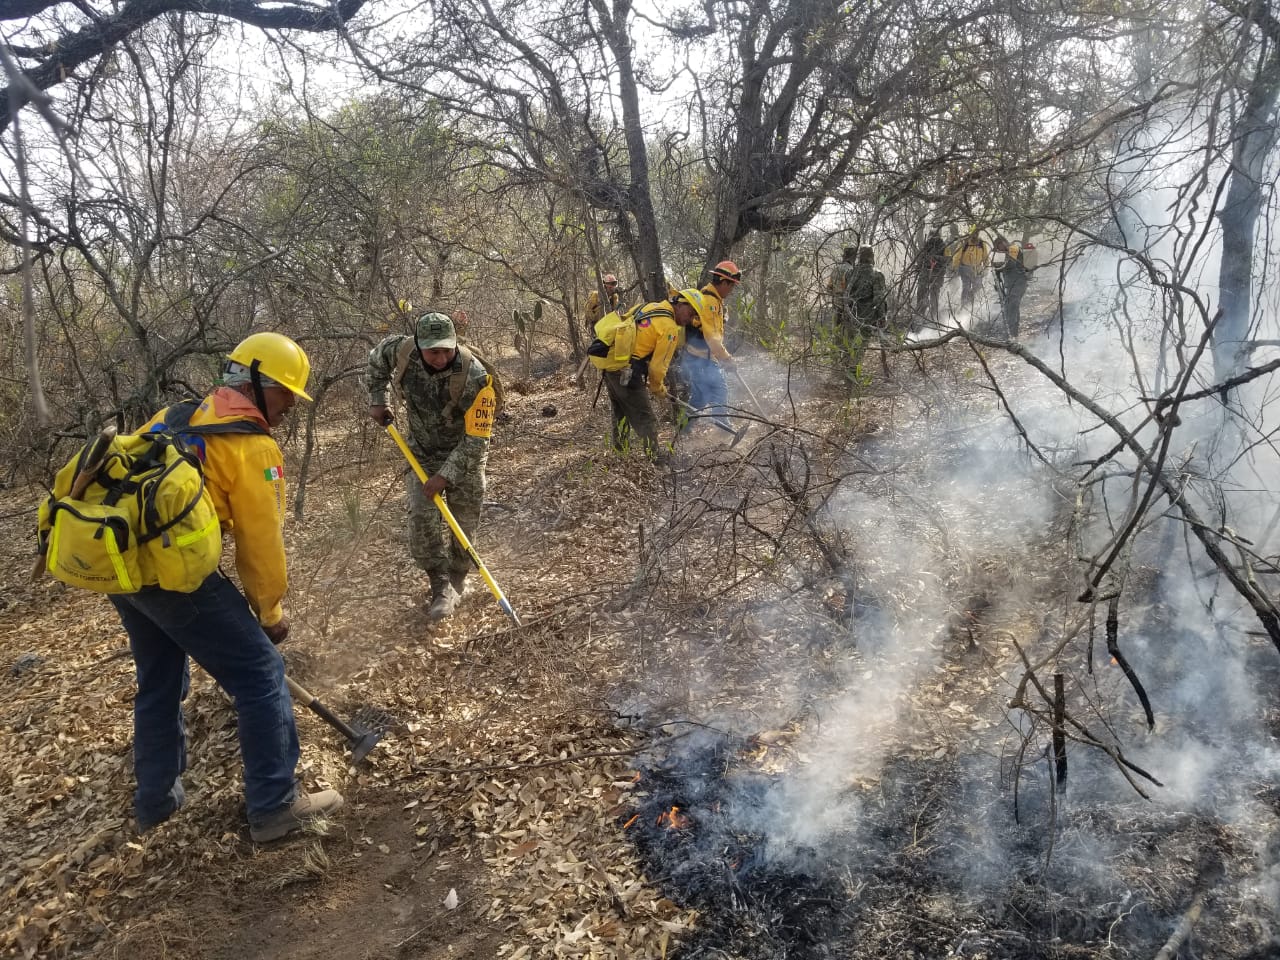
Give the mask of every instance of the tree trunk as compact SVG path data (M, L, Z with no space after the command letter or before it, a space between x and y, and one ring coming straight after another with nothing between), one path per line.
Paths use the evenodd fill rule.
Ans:
M762 236L760 261L754 272L755 299L751 317L755 330L769 329L770 300L769 295L770 277L773 254L778 238L767 234ZM735 324L745 339L746 332L742 330L741 322ZM789 320L789 317L783 317L784 322Z
M1280 93L1280 54L1274 46L1249 85L1243 110L1232 128L1232 164L1225 202L1219 214L1222 230L1222 246L1219 282L1222 317L1213 335L1213 351L1216 379L1223 381L1238 373L1247 362L1252 309L1252 276L1255 228L1265 200L1262 183L1267 156L1276 143L1277 131L1269 116Z
M647 301L666 299L667 291L649 182L647 151L630 39L627 28L631 7L631 0L614 0L611 11L602 0L593 0L593 5L601 19L604 34L616 61L628 156L630 182L628 194L637 232L636 243L640 264L639 283Z

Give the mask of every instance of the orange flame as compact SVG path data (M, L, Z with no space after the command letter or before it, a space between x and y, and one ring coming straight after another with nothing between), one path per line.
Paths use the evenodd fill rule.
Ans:
M664 824L670 829L682 829L688 826L690 822L688 817L680 813L678 806L673 806L670 811L660 814L655 823L660 826Z
M622 829L625 830L634 824L639 818L639 814L635 814L623 825Z

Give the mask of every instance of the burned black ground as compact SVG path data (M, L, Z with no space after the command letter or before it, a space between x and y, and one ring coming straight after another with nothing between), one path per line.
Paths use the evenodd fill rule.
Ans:
M1231 884L1224 875L1224 861L1241 858L1240 839L1205 816L1179 815L1147 822L1141 830L1118 815L1128 807L1059 799L1056 828L1032 818L992 817L988 792L955 763L896 760L888 764L873 792L856 799L860 818L819 846L779 849L760 827L776 804L781 778L751 771L752 743L727 736L711 736L690 746L682 742L641 770L640 795L628 831L645 858L648 874L673 900L700 911L699 929L681 948L679 957L814 960L833 958L979 956L994 960L1058 960L1094 956L1150 957L1159 950L1198 890L1220 890L1200 928L1216 940L1215 956L1250 956L1251 947L1230 932ZM1101 849L1127 848L1105 871L1095 860ZM1176 863L1159 877L1151 875L1154 864Z

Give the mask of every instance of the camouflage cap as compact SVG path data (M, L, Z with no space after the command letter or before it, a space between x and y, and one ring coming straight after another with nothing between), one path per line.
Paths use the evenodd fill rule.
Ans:
M453 349L457 347L456 331L453 322L447 315L440 313L427 313L418 319L416 327L416 339L418 349L423 350L437 348Z

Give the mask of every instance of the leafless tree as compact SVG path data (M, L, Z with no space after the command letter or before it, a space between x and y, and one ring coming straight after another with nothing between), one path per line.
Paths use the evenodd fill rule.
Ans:
M1274 112L1280 96L1280 21L1268 0L1245 3L1230 0L1215 0L1214 7L1227 16L1219 22L1221 30L1210 33L1206 41L1225 65L1220 105L1225 108L1230 168L1225 198L1219 213L1222 226L1222 251L1219 284L1223 317L1215 329L1214 350L1215 372L1220 381L1237 375L1247 366L1250 353L1250 331L1257 327L1259 312L1253 277L1257 250L1256 229L1267 200L1267 165L1278 139Z
M0 20L9 24L3 44L6 85L0 89L0 130L4 129L23 106L39 100L43 91L62 83L73 82L90 98L96 81L112 70L112 52L120 42L166 15L184 13L235 20L266 30L326 32L339 29L360 11L367 0L341 0L328 6L301 2L268 3L255 0L127 0L123 3L76 3L71 0L14 0L0 8ZM88 77L76 73L88 64Z

